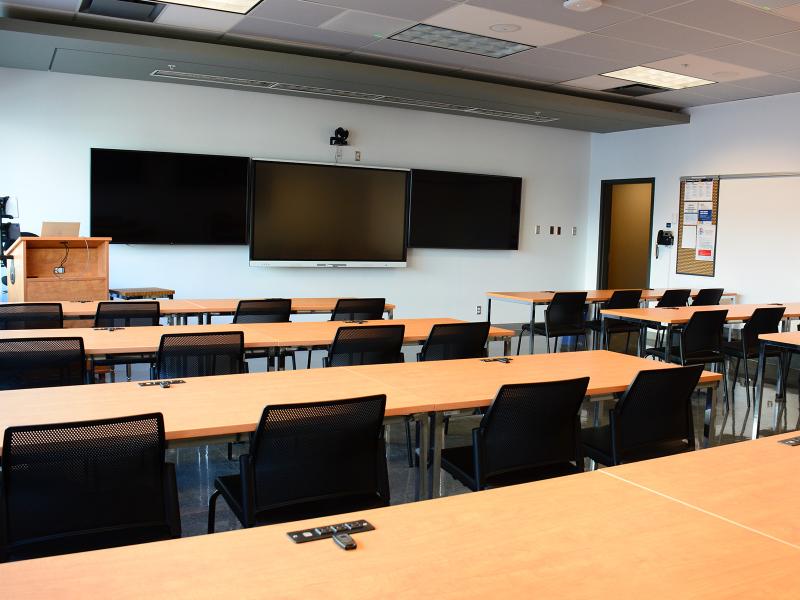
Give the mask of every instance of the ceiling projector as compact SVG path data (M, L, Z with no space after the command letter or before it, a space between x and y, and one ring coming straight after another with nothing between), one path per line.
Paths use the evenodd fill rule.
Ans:
M564 8L578 12L586 12L598 8L602 6L602 0L564 0L563 4Z

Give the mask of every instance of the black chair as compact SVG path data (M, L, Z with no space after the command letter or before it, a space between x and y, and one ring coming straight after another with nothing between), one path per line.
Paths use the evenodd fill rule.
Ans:
M641 302L642 290L615 290L608 302L603 305L601 309L629 309L638 308ZM604 345L607 350L610 345L610 339L613 334L627 333L625 351L627 353L629 345L631 333L639 333L640 329L639 325L615 319L605 319L605 332ZM595 339L599 339L603 330L603 318L591 320L587 322L587 327L593 331ZM595 347L600 347L598 342Z
M722 288L707 288L705 289L700 289L692 302L692 306L706 306L719 305L725 290Z
M95 316L94 327L101 328L116 328L146 326L158 326L160 322L160 306L158 301L110 301L98 303ZM149 354L141 354L120 355L92 361L93 374L97 366L110 368L111 382L115 381L114 366L119 365L126 365L126 378L129 382L132 377L132 364L151 363L153 359Z
M671 368L641 371L609 413L609 425L583 429L581 433L584 454L598 463L609 466L695 450L694 428L691 403L691 396L698 383L703 370L702 364L680 368Z
M403 362L402 347L405 329L404 325L372 325L368 326L339 327L323 364L327 367L349 366Z
M384 298L340 298L337 301L331 317L331 321L379 320L383 319L386 302Z
M247 368L244 358L244 335L241 331L225 332L194 333L182 334L166 334L161 337L153 378L158 379L235 374L246 372Z
M587 292L560 292L554 294L553 299L545 310L543 323L534 323L532 335L540 335L546 338L547 353L551 352L550 339L555 338L553 352L557 351L558 339L564 337L575 337L575 346L577 350L577 338L581 336L584 338L584 347L588 347L586 319L586 306ZM526 330L530 332L530 324L523 324L518 343L517 355L520 351L522 338Z
M63 328L63 318L62 305L58 303L22 303L18 304L0 304L0 330L44 329Z
M77 385L86 383L86 359L82 337L55 337L53 338L21 338L0 340L0 390Z
M669 308L682 307L687 305L691 294L691 289L667 289L658 301L655 307L658 308Z
M750 387L750 377L748 365L748 359L758 359L760 350L759 336L763 334L777 333L786 308L782 306L756 308L741 331L741 339L737 341L724 341L722 348L724 354L729 357L737 359L731 390L730 398L733 398L741 364L744 360L744 370L747 405L749 408L751 400ZM781 381L785 383L785 374L783 370L783 363L784 353L772 347L768 347L767 358L777 358ZM753 392L754 396L757 383L758 370L756 371L753 383Z
M2 526L0 530L0 560L18 560L134 544L180 537L181 527L174 465L164 462L165 446L163 416L159 413L91 421L12 427L5 430L2 457Z
M432 328L426 341L417 357L419 361L461 359L482 357L486 355L486 345L490 328L490 322L479 322L435 324Z
M549 478L584 471L584 465L580 435L580 407L586 394L589 377L572 380L502 386L478 427L472 430L472 446L446 448L442 450L442 468L473 491Z
M233 319L233 324L246 323L280 323L289 322L292 308L292 299L264 299L262 300L239 300ZM296 370L296 359L293 351L280 350L277 354L271 350L255 350L246 352L246 358L267 358L267 370L269 370L269 363L273 356L276 360L275 370L279 370L285 367L285 361L287 357L291 358L294 367Z
M221 494L244 527L321 517L387 506L390 502L383 424L386 395L368 397L324 402L269 406L264 409L253 437L249 453L239 457L240 474L217 477L215 481L215 490L209 500L208 532L213 533L215 526L215 509L217 499Z

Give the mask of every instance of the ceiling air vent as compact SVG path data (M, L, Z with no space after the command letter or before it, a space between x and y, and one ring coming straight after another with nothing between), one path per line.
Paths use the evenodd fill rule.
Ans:
M638 97L661 92L670 91L666 88L643 84L633 84L605 90L605 91L619 94L634 97Z
M455 112L476 116L533 123L547 123L558 121L557 117L548 116L536 111L529 113L520 113L447 103L415 98L409 98L319 87L260 80L166 70L155 70L149 74L157 78L240 87L257 88L278 92L304 94L318 96L335 97L379 104L387 104L414 107L431 110L439 110Z
M83 0L80 5L79 12L96 15L131 20L150 22L154 22L165 6L154 2L149 2L141 0Z

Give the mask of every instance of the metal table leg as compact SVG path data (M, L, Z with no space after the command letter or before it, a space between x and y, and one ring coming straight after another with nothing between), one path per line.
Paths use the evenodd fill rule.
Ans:
M751 439L755 439L758 437L761 417L761 409L763 397L765 369L766 355L766 343L762 341L760 345L758 364L756 374L758 381L753 407L753 425L751 435Z
M430 428L430 421L428 413L422 413L413 415L415 421L419 423L420 427L420 450L416 480L415 500L426 499L429 497L427 466L429 450Z
M511 355L511 339L510 337L506 337L504 338L503 339L503 356L507 357Z
M444 417L443 412L438 411L432 414L433 425L433 442L430 479L431 483L429 492L431 498L438 498L440 494L441 468L441 463L442 451L444 444Z
M665 362L670 364L671 358L672 328L672 324L668 323L666 328L664 348Z
M529 347L529 351L532 356L534 353L534 329L536 308L536 304L532 302L531 307L530 334Z
M491 323L491 313L492 301L491 297L488 298L487 315L487 322Z
M716 385L711 386L707 389L706 402L706 410L703 412L708 416L704 421L704 446L708 447L714 444L716 436L716 431L715 422L717 410L718 396L719 385L723 385L723 380Z

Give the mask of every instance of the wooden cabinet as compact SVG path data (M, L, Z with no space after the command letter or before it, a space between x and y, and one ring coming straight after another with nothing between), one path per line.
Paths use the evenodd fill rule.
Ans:
M34 301L57 301L108 300L109 244L111 238L92 238L70 237L57 238L43 237L24 237L15 241L6 253L11 257L8 266L8 297L10 302ZM56 273L55 269L63 262L64 273Z

